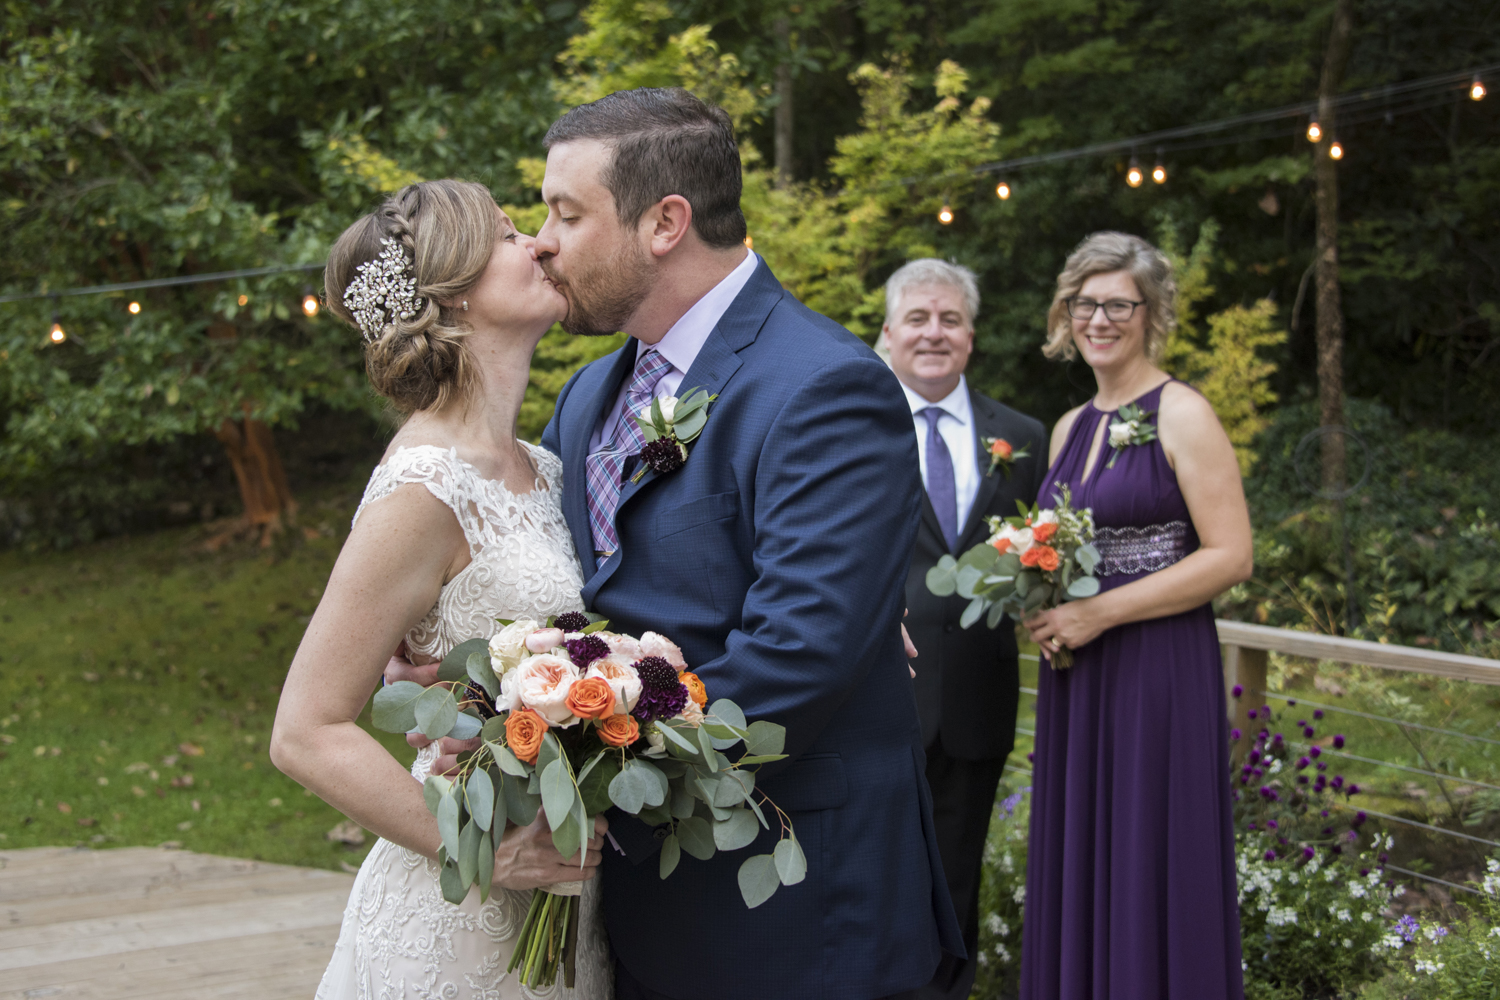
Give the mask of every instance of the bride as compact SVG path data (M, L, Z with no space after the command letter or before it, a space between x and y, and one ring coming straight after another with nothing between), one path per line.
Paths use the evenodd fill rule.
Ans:
M402 642L414 662L434 662L463 640L492 634L495 618L539 618L580 609L581 570L560 509L561 462L545 450L518 440L515 431L534 347L568 307L533 257L530 244L480 184L443 180L410 185L347 230L331 250L325 278L329 307L363 335L370 383L406 418L371 478L351 530L285 681L270 747L275 765L379 837L356 878L332 960L317 993L318 1000L422 998L493 1000L558 996L605 1000L612 996L611 964L600 918L595 877L606 822L600 817L582 859L559 856L542 813L528 828L509 825L497 848L491 896L482 904L475 889L459 907L443 901L438 881L439 828L424 804L421 785L439 752L437 743L421 749L409 773L356 723L393 651ZM575 989L530 990L505 970L533 888L585 879Z

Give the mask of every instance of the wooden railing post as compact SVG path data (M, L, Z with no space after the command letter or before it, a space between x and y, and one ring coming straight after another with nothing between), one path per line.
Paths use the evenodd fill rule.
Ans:
M1230 727L1241 731L1243 737L1234 745L1233 754L1235 760L1241 759L1253 742L1253 733L1259 729L1260 719L1251 720L1247 714L1252 710L1259 711L1265 704L1264 692L1267 684L1268 651L1235 645L1224 645L1222 649L1223 670L1227 712ZM1242 694L1237 700L1231 692L1236 684L1242 687Z

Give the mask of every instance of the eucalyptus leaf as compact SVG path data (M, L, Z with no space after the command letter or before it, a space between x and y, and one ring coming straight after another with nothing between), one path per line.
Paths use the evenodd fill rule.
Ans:
M755 802L753 797L746 800L747 806L753 811L761 826L766 829L769 829L769 824L760 806Z
M535 773L542 774L550 764L562 756L561 746L553 732L548 731L544 735L535 765Z
M441 798L436 815L439 830L443 845L450 858L457 858L459 847L459 804L456 796L451 791Z
M494 787L488 772L482 768L476 768L469 776L464 786L467 802L468 810L481 831L489 831L494 812Z
M412 681L399 681L376 690L372 707L372 722L378 728L388 732L405 733L417 728L415 705L426 689Z
M607 629L610 620L601 618L593 621L582 629L579 633L586 635L595 633Z
M1005 608L1003 604L995 603L990 609L987 616L986 624L989 629L994 629L999 625L1005 613Z
M1093 543L1085 543L1076 550L1075 556L1084 573L1092 575L1102 559L1101 555Z
M562 823L552 828L552 840L555 848L565 859L570 858L578 853L584 841L582 827L577 813L570 811Z
M438 679L445 681L458 681L467 679L467 663L472 654L481 653L488 659L488 640L484 638L475 638L456 645L443 659L439 666Z
M758 720L747 727L746 748L748 753L758 756L782 754L785 744L785 727L765 720Z
M973 625L983 614L986 603L983 598L975 597L965 609L960 618L960 626L966 629Z
M498 742L505 734L505 718L501 716L495 716L485 721L481 733L481 738L488 742Z
M737 763L742 766L765 763L786 759L786 754L767 754L763 755L753 755L741 757Z
M505 813L510 822L520 826L527 826L533 822L541 806L541 799L539 795L528 792L524 781L512 778L502 781L501 797L504 799Z
M670 813L676 819L684 819L694 814L694 798L691 791L681 783L672 786L670 796Z
M470 821L464 825L459 837L459 849L457 857L460 878L466 886L473 884L478 870L478 854L479 842L482 832L474 822Z
M1100 592L1100 581L1094 576L1081 576L1073 581L1067 589L1067 597L1074 599L1081 599L1094 596Z
M597 815L606 811L613 805L609 793L610 785L620 769L617 757L611 753L605 753L578 783L580 796L585 808L590 815Z
M956 589L959 596L972 599L976 594L976 589L985 575L983 571L973 566L961 566L956 573Z
M440 868L440 885L444 899L448 902L457 905L461 905L469 892L469 884L463 881L456 863L451 861Z
M794 836L780 840L772 853L781 883L789 886L805 880L807 867L806 859L798 841Z
M667 836L662 842L659 863L659 878L665 879L672 874L680 861L681 847L676 833Z
M653 765L644 760L638 759L632 762L635 769L639 772L649 777L655 784L655 791L647 793L645 800L647 805L654 807L664 803L669 792L669 783L665 775Z
M748 809L737 808L730 811L729 819L713 824L713 833L715 844L719 850L728 851L737 850L752 844L759 832L759 827L754 816Z
M653 804L661 804L664 800L659 783L654 776L644 771L640 760L629 760L609 783L609 797L615 805L630 814L639 814L650 798L655 797Z
M440 801L449 791L452 784L451 780L441 775L428 775L423 784L424 800L430 813L436 815Z
M946 567L941 560L938 565L929 568L925 578L926 585L929 591L939 597L945 597L953 595L956 591L956 564L950 555L943 555L942 560L948 561Z
M746 729L748 724L743 711L735 702L726 698L722 698L713 702L709 707L706 716L723 724L742 731Z
M484 651L471 654L466 663L466 670L467 676L479 684L485 691L492 701L500 695L500 683L493 671L488 650Z
M712 858L716 851L716 847L711 824L705 819L697 815L680 820L677 825L677 833L683 849L689 854L700 860L706 861Z
M525 779L528 775L528 770L509 748L499 743L486 739L485 745L498 766L507 774Z
M447 735L455 739L467 740L472 739L480 735L482 730L482 720L466 712L456 712L456 717L450 731Z
M475 881L479 887L481 901L486 901L491 887L495 857L495 851L490 831L486 831L481 834L477 856L477 868Z
M637 817L648 826L655 827L670 824L674 819L667 804L655 807L645 807Z
M750 792L753 788L754 779L752 773L735 770L729 770L722 773L714 794L712 805L726 808L734 806L749 797Z
M714 753L713 737L704 729L700 727L697 731L698 741L706 762L710 770L718 770L718 765Z
M960 570L966 567L971 567L978 570L983 574L991 570L999 557L999 553L990 545L971 547L957 559L957 565Z
M1019 598L1026 598L1031 591L1034 580L1034 574L1027 572L1021 572L1016 575L1014 587L1014 594Z
M662 734L667 743L674 744L687 754L693 757L700 756L700 751L695 742L690 742L676 727L660 721L657 728Z
M708 414L706 410L698 409L680 418L674 413L673 430L680 441L689 442L695 439L705 426Z
M558 759L549 764L542 774L542 799L548 822L555 832L563 825L572 809L577 792L565 761Z
M772 855L757 855L746 859L739 869L737 877L742 896L748 908L754 909L770 898L780 886L780 881L775 863Z
M745 736L745 730L705 721L699 728L708 731L714 748L720 750L730 748L741 742Z
M436 740L448 735L452 730L459 714L449 689L441 686L435 686L425 690L415 703L416 727L431 740Z

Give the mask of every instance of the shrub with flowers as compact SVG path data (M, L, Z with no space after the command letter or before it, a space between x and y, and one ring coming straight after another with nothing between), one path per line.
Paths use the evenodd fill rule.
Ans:
M979 941L976 958L978 969L972 996L985 998L1012 997L1018 990L1021 954L1021 931L1025 889L1030 798L1028 786L1008 794L997 804L984 851L980 899Z
M1472 883L1481 894L1470 900L1470 916L1447 927L1430 918L1403 917L1397 924L1396 930L1411 960L1396 976L1404 995L1412 1000L1491 1000L1500 996L1500 861L1492 858L1487 861L1487 872L1479 882Z

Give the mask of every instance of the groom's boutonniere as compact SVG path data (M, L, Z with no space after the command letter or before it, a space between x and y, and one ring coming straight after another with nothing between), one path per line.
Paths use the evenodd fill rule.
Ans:
M990 465L985 476L993 475L998 468L1007 480L1014 460L1030 456L1029 447L1024 446L1018 451L1006 440L1002 438L982 438L982 443L990 457Z
M1132 403L1121 407L1118 412L1118 420L1111 422L1108 429L1108 442L1113 452L1105 468L1112 468L1124 448L1135 445L1145 444L1157 439L1157 430L1147 419L1157 411L1142 411L1139 406Z
M717 395L708 395L702 388L689 389L680 399L674 396L653 399L650 408L643 408L635 418L645 437L646 443L641 453L644 465L632 478L632 482L639 481L648 468L662 474L680 469L688 457L688 445L698 437L706 423L708 404L717 399Z

